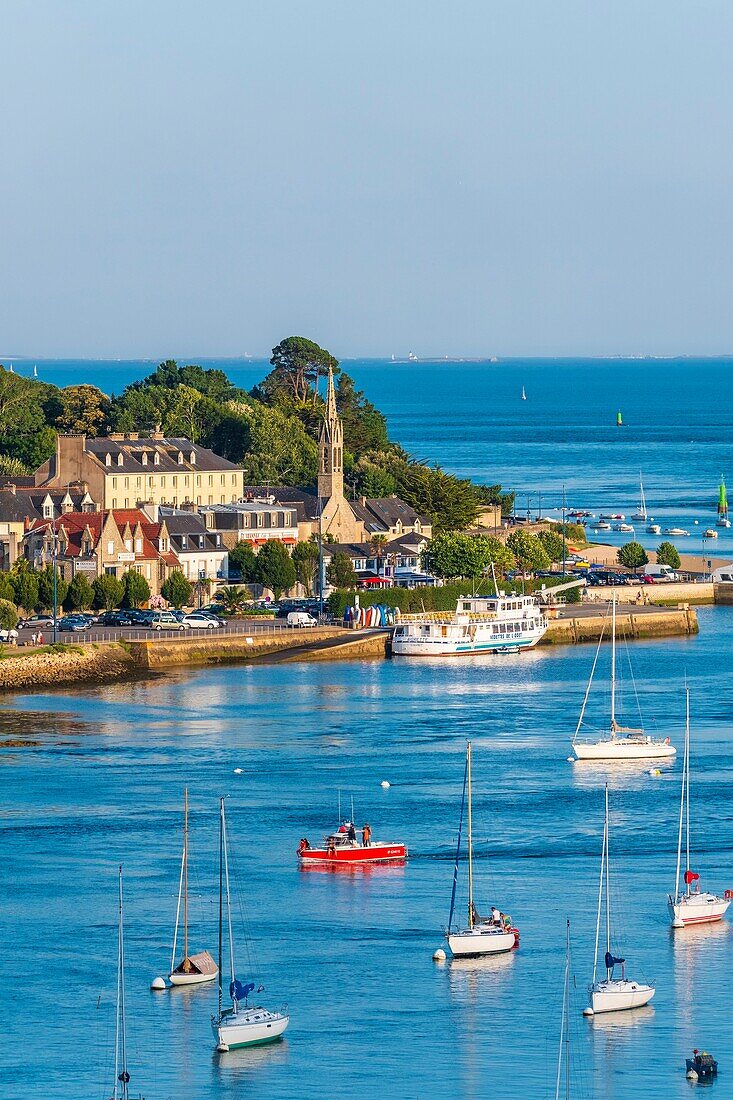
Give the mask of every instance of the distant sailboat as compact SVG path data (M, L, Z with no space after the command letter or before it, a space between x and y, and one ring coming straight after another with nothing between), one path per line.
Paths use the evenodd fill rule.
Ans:
M212 981L218 976L218 967L208 950L189 956L188 914L188 788L184 793L184 840L174 934L169 979L174 986L193 985ZM182 901L183 903L183 925L184 947L182 961L176 966L176 953Z
M418 356L411 351L410 351L407 358L409 362L417 362L418 360Z
M33 377L36 378L38 377L37 365L34 365L33 372Z
M526 387L522 386L521 401L526 401L527 399L526 395L525 388Z
M630 517L635 521L646 522L648 517L643 484L642 475L640 471L640 493L638 510Z
M11 363L9 367L9 373L15 373L14 370L13 364Z
M125 998L125 975L123 900L123 881L122 866L119 870L118 903L118 943L116 1021L115 1034L115 1080L111 1100L132 1100L129 1090L130 1076L127 1065ZM140 1095L137 1100L143 1100Z
M719 490L719 499L717 509L718 517L716 523L718 527L728 528L732 527L729 518L729 514L726 487L723 475L721 475L721 480Z
M690 719L689 687L686 691L686 719L684 756L681 791L675 888L674 896L667 897L672 926L676 928L699 924L716 922L722 918L733 900L733 892L727 890L723 897L699 889L699 874L690 869L690 813L689 790L690 762ZM685 838L685 852L684 889L680 892L680 883L683 831Z

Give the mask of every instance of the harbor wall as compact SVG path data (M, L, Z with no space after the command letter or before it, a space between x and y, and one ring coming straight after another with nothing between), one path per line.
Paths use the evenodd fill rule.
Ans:
M643 639L693 635L699 633L699 626L695 610L689 607L617 612L617 632L628 639ZM605 640L610 641L610 624L606 614L559 618L551 620L547 632L540 641L539 645L575 644L597 642L603 630Z

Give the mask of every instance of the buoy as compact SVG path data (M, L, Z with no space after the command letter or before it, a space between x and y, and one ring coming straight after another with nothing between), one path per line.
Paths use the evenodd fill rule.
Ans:
M567 762L574 762L575 757L574 759L571 755L567 758Z
M220 1053L225 1053L229 1051L229 1047L225 1042L220 1042L217 1046L216 1050Z
M594 1010L589 1006L584 1009L582 1013L584 1017L590 1017L594 1016Z
M382 780L380 786L384 789L389 789L391 785L389 781L385 780Z
M693 1081L698 1081L698 1073L692 1068L687 1071L686 1076L687 1079Z
M150 989L153 991L161 991L166 989L166 984L164 978L160 976L154 978L151 984Z
M436 961L445 961L447 956L445 951L443 948L439 948L434 951L432 958Z
M235 768L233 773L238 775L243 773L243 769L241 768Z
M653 768L649 770L649 775L654 777L659 776L662 774L661 770L657 768Z

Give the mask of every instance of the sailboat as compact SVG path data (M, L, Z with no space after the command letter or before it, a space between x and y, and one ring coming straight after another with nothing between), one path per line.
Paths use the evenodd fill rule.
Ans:
M526 395L525 388L523 385L522 388L521 400L526 402L527 398Z
M721 475L721 480L719 490L719 499L717 509L718 519L717 517L716 524L718 527L731 528L731 522L729 518L726 487L723 475Z
M218 1015L211 1018L218 1052L226 1052L233 1049L269 1043L281 1038L289 1023L289 1015L282 1012L273 1012L260 1006L255 1007L248 1004L248 997L255 989L254 982L243 982L236 978L236 971L232 925L227 834L224 801L221 797L220 802L219 936L219 960ZM223 1009L223 990L222 986L224 917L225 899L230 972L229 996L232 1003L232 1008Z
M587 1016L636 1008L648 1004L655 994L655 987L625 978L625 959L613 956L611 949L611 925L609 859L609 818L608 785L605 784L605 808L595 943L595 952L592 984L589 988L589 1006L583 1010L583 1015ZM605 904L606 948L603 961L607 973L604 979L597 980L599 943L604 892ZM616 965L621 965L621 979L613 977Z
M188 788L184 793L184 841L179 884L178 900L169 977L171 984L175 986L185 986L209 982L217 977L218 969L214 959L207 950L193 955L189 954L188 897ZM182 901L183 903L183 931L184 947L182 961L176 966L176 953Z
M655 738L645 732L643 728L622 727L616 720L616 596L614 592L611 603L612 621L610 726L609 736L593 740L580 740L579 735L584 721L585 713L603 638L603 628L600 636L591 672L572 743L576 760L617 761L670 758L677 753L669 738Z
M471 777L471 741L467 743L462 802L448 925L444 936L454 957L486 956L510 951L519 945L519 931L511 926L511 918L502 914L493 906L491 917L481 917L474 903L473 886L472 782ZM468 907L468 927L452 931L461 849L461 838L464 808L467 804Z
M125 997L125 986L124 971L125 967L123 905L123 873L120 865L119 872L118 901L118 938L116 1015L115 1038L115 1079L111 1100L133 1100L129 1091L130 1075L127 1066ZM144 1100L140 1095L137 1100Z
M639 506L636 512L632 514L631 519L635 521L646 522L648 517L643 484L642 476L640 471L640 489Z
M33 372L33 378L37 378L38 376L37 365L34 365Z
M673 927L678 928L690 925L715 922L721 919L733 900L733 891L726 890L723 897L699 889L699 874L690 869L690 814L689 791L690 761L690 730L689 687L686 691L686 719L683 768L681 790L675 889L674 895L668 895L668 905ZM680 892L680 882L683 830L685 838L685 853L684 890Z

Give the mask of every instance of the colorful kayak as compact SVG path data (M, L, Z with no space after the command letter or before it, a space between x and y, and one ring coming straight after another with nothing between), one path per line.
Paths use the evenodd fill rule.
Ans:
M361 839L357 838L356 829L352 822L344 821L337 830L324 837L323 848L312 848L306 838L302 838L297 851L298 859L302 865L329 865L333 866L391 862L404 862L408 856L407 846L403 843L389 843L379 842L371 839L371 831L368 825L361 830Z

